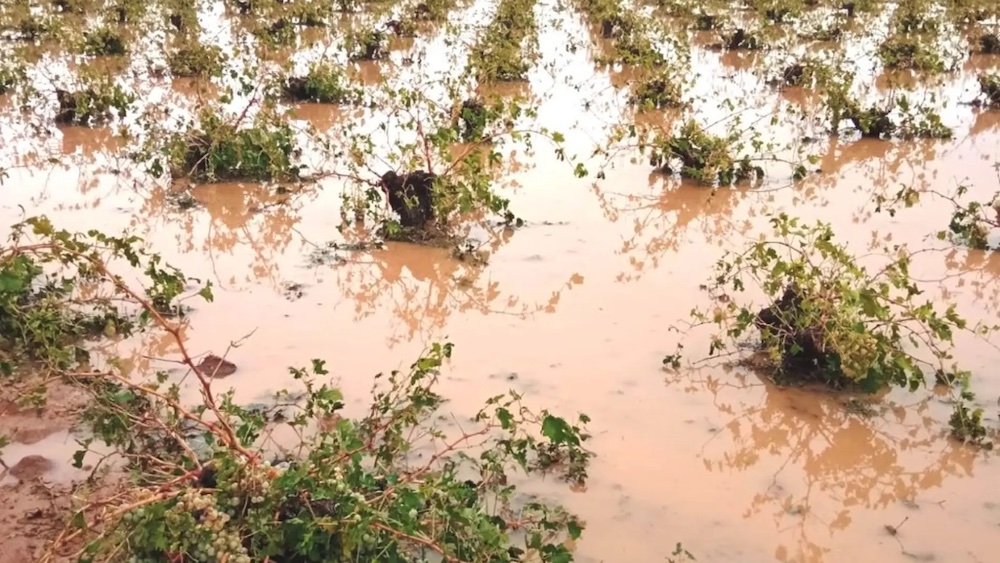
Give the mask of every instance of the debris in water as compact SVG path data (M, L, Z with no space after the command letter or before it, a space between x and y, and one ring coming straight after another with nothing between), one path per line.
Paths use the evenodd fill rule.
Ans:
M52 469L55 466L51 460L40 455L30 455L24 457L16 464L9 469L9 474L21 481L29 481L34 480Z
M218 356L210 354L204 358L197 367L199 372L210 377L225 377L231 375L236 372L237 366L233 363L228 361Z

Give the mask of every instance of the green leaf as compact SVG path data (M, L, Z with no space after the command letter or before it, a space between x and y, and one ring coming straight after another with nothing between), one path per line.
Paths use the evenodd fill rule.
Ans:
M913 364L908 356L902 355L897 355L893 360L895 365L901 370L908 374L913 373L914 369Z
M858 297L861 303L862 310L866 316L877 318L882 318L883 309L875 299L874 291L866 290L859 292Z
M513 418L511 414L508 410L503 408L499 408L496 412L496 417L500 420L501 426L504 430L510 429Z
M74 528L79 529L86 529L87 527L86 520L83 511L76 511L73 515L71 523Z
M33 227L34 234L41 236L50 236L55 232L52 224L46 216L41 216L27 220Z
M197 294L202 297L205 301L210 302L214 302L214 296L212 290L211 282L208 282L205 287L202 288Z
M83 465L83 461L87 452L86 450L77 450L73 455L73 460L72 464L74 468L80 469Z
M116 403L121 404L129 403L133 401L136 397L135 393L128 389L123 389L111 395L111 400Z
M583 530L583 526L576 520L570 520L567 524L567 531L570 538L575 540L580 538Z
M555 444L563 444L568 443L574 445L579 445L579 438L570 426L562 418L546 415L542 423L541 433Z
M24 289L25 285L22 279L10 273L5 272L0 274L0 293L19 293Z

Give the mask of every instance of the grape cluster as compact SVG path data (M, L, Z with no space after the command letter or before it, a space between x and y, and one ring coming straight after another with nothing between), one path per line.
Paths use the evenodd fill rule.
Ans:
M879 355L879 340L870 333L852 333L840 343L838 351L842 360L841 368L845 375L853 379L863 377L868 370L871 364Z
M245 464L241 471L239 482L231 485L237 486L244 495L250 494L249 500L251 504L260 504L265 501L267 493L271 487L273 478L277 475L277 471L273 467L254 464Z
M173 532L166 549L167 553L183 553L195 561L209 563L224 561L231 563L251 563L252 560L243 544L238 528L227 526L235 513L233 504L221 509L214 494L191 488L178 496L176 504L162 514L168 530ZM147 515L146 509L141 508L123 515L123 521L136 527L140 525ZM135 554L127 560L131 563L144 563L149 559L139 554Z
M185 560L207 563L249 563L253 560L243 542L244 527L263 513L270 519L273 512L267 503L284 497L283 492L275 489L275 479L288 470L289 464L260 464L241 458L234 458L231 465L224 465L218 468L217 479L212 489L192 488L185 490L168 503L169 508L163 512L140 508L124 515L123 520L129 528L141 527L153 518L168 531L164 550L162 542L156 546L137 546L129 560L137 563L150 561L149 556L161 561L164 554L184 554ZM343 467L333 467L326 485L345 502L363 504L367 500L362 492L353 490L345 478ZM370 531L364 538L364 542L373 543L378 539ZM356 512L354 518L361 518Z

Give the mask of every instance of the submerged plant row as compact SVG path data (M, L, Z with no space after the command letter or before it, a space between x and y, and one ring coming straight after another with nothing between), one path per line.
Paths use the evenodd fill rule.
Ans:
M477 80L481 83L520 81L525 80L537 48L537 27L534 14L535 0L498 0L495 13L491 21L479 36L469 55L469 64Z
M80 419L89 432L73 462L100 466L101 450L112 449L129 471L108 498L85 500L52 543L50 553L86 561L523 561L568 562L584 524L553 502L533 497L514 484L519 476L555 475L576 486L585 483L589 461L587 415L557 416L512 393L485 398L485 406L460 424L449 424L436 386L454 349L447 342L433 345L407 369L376 375L368 410L351 418L322 358L288 368L299 389L280 393L266 404L244 404L213 386L215 378L186 351L184 295L212 300L212 286L187 277L131 236L64 231L42 216L14 225L9 243L0 248L0 379L31 399L45 396L43 383L71 386L88 397ZM470 50L468 72L457 79L430 77L449 99L433 99L421 85L363 85L354 72L364 64L391 72L388 34L417 35L420 24L444 24L457 2L311 2L304 0L226 0L226 23L237 39L228 50L206 38L223 4L204 1L60 0L37 11L30 2L5 2L1 16L4 52L17 54L0 67L0 92L14 102L7 114L16 118L51 107L54 122L89 126L112 122L127 131L127 155L152 175L203 182L234 180L287 183L274 189L307 189L307 177L337 177L364 217L384 200L399 220L379 216L381 236L461 243L459 220L485 210L504 217L502 224L483 224L509 235L519 224L495 189L503 170L505 142L551 141L557 159L570 161L560 133L522 124L538 110L523 100L467 94L467 85L526 80L539 54L536 0L501 0ZM775 214L767 237L721 256L706 285L716 298L711 310L691 312L696 323L716 326L708 355L742 351L750 338L757 346L742 364L784 384L808 383L872 392L891 386L913 390L935 384L951 393L953 436L987 448L995 437L969 373L952 357L957 333L989 339L998 328L966 319L955 307L928 298L910 273L915 252L886 245L878 269L866 269L828 224ZM739 11L729 1L662 0L657 7L602 0L576 0L575 7L598 30L594 60L601 66L637 70L630 97L634 111L664 110L673 117L648 126L626 121L614 124L611 144L632 142L653 168L716 189L761 178L783 148L763 133L782 121L741 122L742 100L722 100L734 115L721 134L699 109L711 101L692 95L691 54L701 48L746 54L779 50L782 40L840 40L882 17L891 32L871 48L885 67L939 75L949 72L937 41L965 28L984 55L994 49L987 25L994 3L954 0L942 14L930 16L929 4L905 0L890 13L885 2L748 1ZM934 111L898 88L889 100L864 98L847 62L802 56L783 62L768 92L800 87L818 95L820 130L835 135L845 123L865 137L947 137L951 133ZM180 383L166 371L135 379L110 360L102 373L90 373L88 343L103 336L129 336L155 330L173 342L200 395L195 405L182 400ZM145 86L129 88L124 77L149 67L140 48L153 27L168 29L162 61L173 77L199 77L219 89L196 101L151 103ZM1000 212L1000 200L968 204L960 193L948 200L957 207L949 231L955 241L986 249ZM334 28L353 17L361 23L341 35L332 49L297 73L281 57L303 48L308 28ZM305 101L374 110L323 131L304 125L284 103ZM40 77L51 61L34 56L61 47L91 57L66 85L49 88ZM980 105L1000 109L1000 78L987 72L978 77ZM267 442L280 431L296 437L296 455L275 455ZM820 10L834 19L802 36L795 26ZM922 194L906 191L880 203L898 209L917 203ZM793 154L792 175L801 180L812 155ZM308 170L306 153L319 154L326 168ZM755 305L746 288L761 288L766 303ZM680 352L663 361L670 369L683 366ZM695 34L709 33L711 44L696 44ZM374 139L389 139L386 158ZM569 162L569 169L587 175L581 163Z

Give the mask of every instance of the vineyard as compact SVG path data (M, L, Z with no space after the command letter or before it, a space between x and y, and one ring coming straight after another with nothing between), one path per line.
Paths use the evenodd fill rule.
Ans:
M0 561L258 562L733 561L992 561L1000 514L994 446L1000 438L1000 339L1000 3L980 0L4 0L0 12L0 350Z

